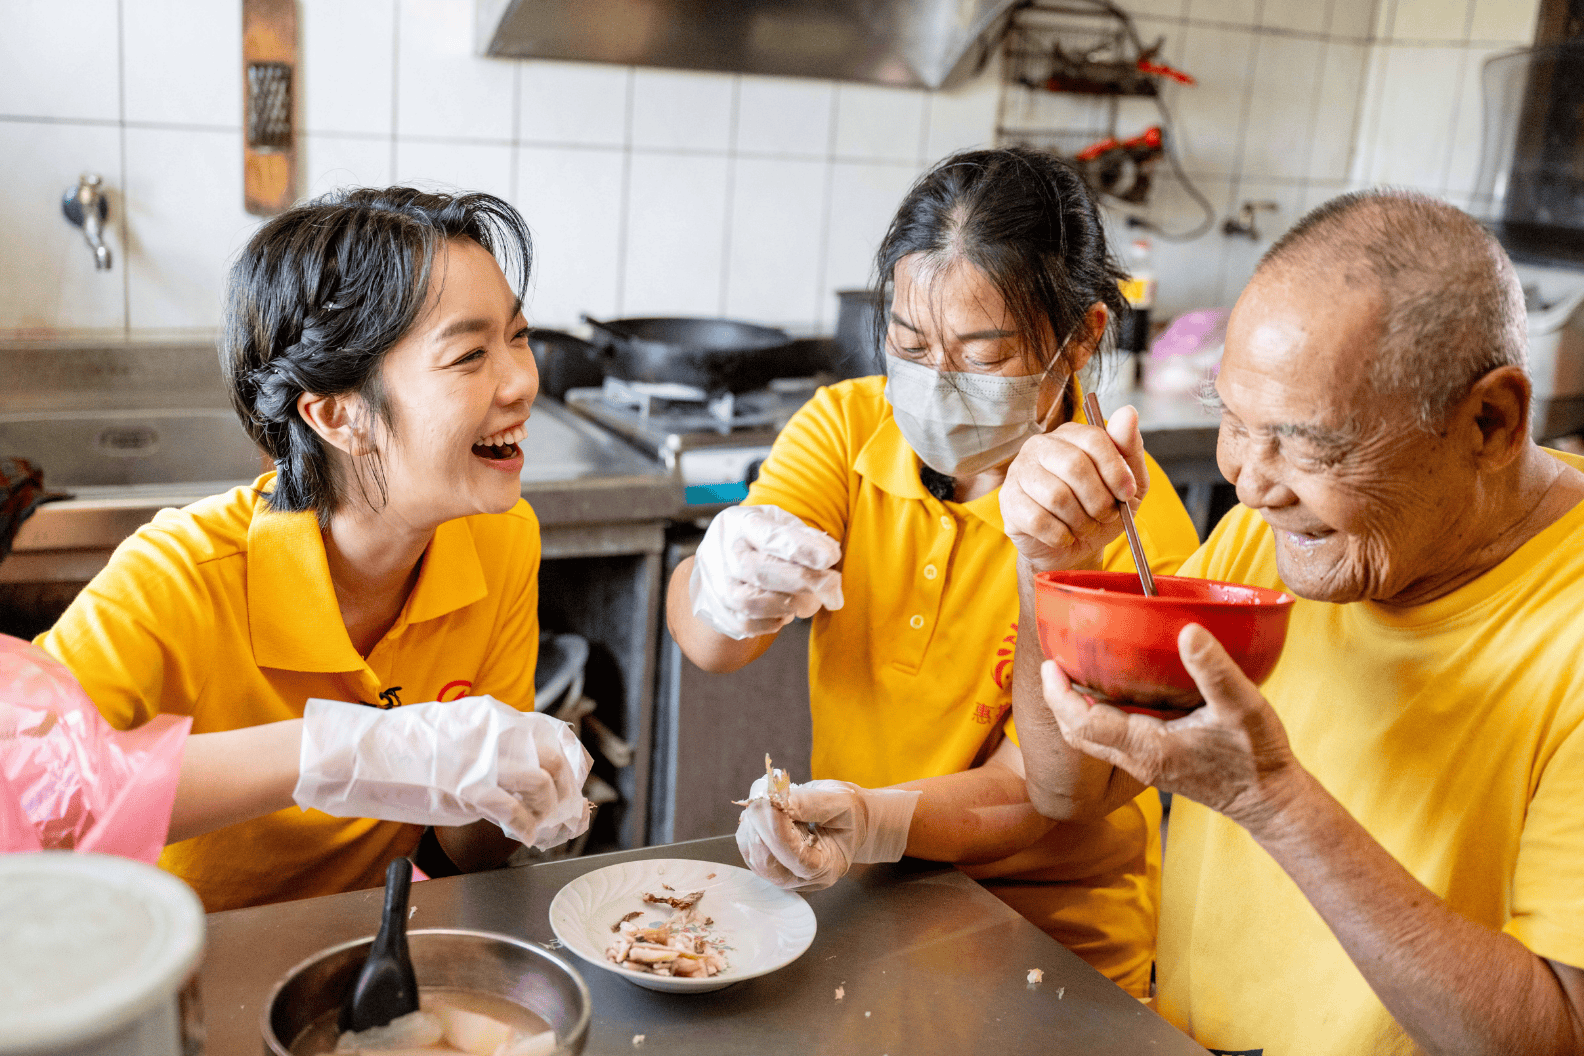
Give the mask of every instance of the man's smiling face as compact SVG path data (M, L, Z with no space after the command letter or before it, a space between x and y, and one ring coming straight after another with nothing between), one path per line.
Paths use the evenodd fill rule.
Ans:
M1278 264L1257 275L1241 296L1229 322L1226 347L1215 390L1224 411L1216 456L1223 475L1236 486L1239 500L1259 512L1274 530L1278 565L1284 583L1302 597L1331 602L1392 601L1436 573L1459 545L1459 510L1472 485L1472 466L1457 458L1442 438L1419 429L1411 401L1375 392L1369 381L1381 330L1381 300L1375 292Z

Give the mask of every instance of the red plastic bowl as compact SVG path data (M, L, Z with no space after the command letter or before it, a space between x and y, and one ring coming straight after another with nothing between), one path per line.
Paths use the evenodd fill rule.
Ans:
M1172 576L1154 576L1157 597L1145 597L1135 572L1063 571L1036 575L1038 632L1043 650L1087 697L1133 711L1173 718L1200 706L1204 700L1178 655L1177 640L1181 628L1195 622L1210 631L1253 682L1260 683L1271 673L1282 651L1294 598L1285 592L1236 584Z

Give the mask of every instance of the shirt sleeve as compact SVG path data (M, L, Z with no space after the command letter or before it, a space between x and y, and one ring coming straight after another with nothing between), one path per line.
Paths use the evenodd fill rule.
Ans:
M65 664L112 728L123 730L138 727L162 712L191 715L206 681L207 669L192 659L215 654L210 642L214 621L205 617L207 589L181 548L166 533L148 525L120 545L106 565L73 601L54 626L34 640L37 645Z
M1584 799L1584 723L1576 723L1545 761L1525 818L1512 887L1512 914L1504 929L1538 955L1584 970L1584 811L1578 807Z
M490 591L501 591L497 622L492 643L476 679L474 692L489 695L521 711L530 712L535 709L535 674L539 644L538 585L541 556L540 530L536 517L526 502L521 500L509 516L526 518L527 525L511 524L510 542L513 558L504 562L500 582L490 584Z
M844 543L850 508L850 485L856 453L852 448L852 428L833 387L823 387L793 415L777 437L742 505L775 505Z

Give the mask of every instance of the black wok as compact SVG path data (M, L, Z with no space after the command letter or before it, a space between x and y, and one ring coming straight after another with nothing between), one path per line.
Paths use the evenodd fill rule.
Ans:
M529 338L539 375L539 390L541 394L560 399L570 387L598 387L603 382L604 374L595 346L573 335L556 330L533 329Z
M692 386L710 392L727 391L739 393L756 389L796 368L785 354L791 339L779 329L725 319L693 318L636 318L601 322L586 315L582 318L594 328L593 342L598 347L597 358L609 375L625 380L639 382L668 382Z

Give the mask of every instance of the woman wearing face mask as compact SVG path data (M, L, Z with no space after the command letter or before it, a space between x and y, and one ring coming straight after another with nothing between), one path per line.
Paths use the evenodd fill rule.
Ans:
M1068 567L1134 568L1113 502L1092 502L1094 494L1129 496L1154 572L1169 573L1198 546L1193 526L1164 474L1144 453L1132 411L1118 412L1106 432L1080 421L1077 374L1112 331L1123 304L1097 209L1076 173L1051 155L1014 149L963 153L942 162L910 190L877 254L878 279L890 305L884 333L886 376L856 379L820 390L783 430L743 505L715 518L694 559L679 566L668 588L668 624L684 652L705 670L731 671L755 660L793 616L811 616L812 781L790 789L791 815L815 833L760 798L748 805L738 829L738 843L753 870L784 886L813 890L834 883L850 864L912 856L960 863L1001 897L1133 994L1147 993L1154 940L1160 809L1152 790L1097 824L1056 825L1028 804L1015 730L1008 720L1017 616L1016 549L1004 534L998 492L1010 462L1026 442L1042 444L1046 509L1064 511Z
M241 422L277 466L252 484L158 516L127 541L38 644L66 664L112 727L135 728L161 712L192 716L163 866L194 886L210 911L378 885L390 859L413 852L425 824L434 826L441 848L463 869L500 864L520 840L546 847L583 831L589 814L580 792L590 760L566 724L534 712L539 525L520 495L521 438L538 385L521 306L530 263L529 233L511 205L487 195L448 196L401 188L354 191L294 208L262 225L233 268L220 358ZM514 265L510 283L495 254Z

